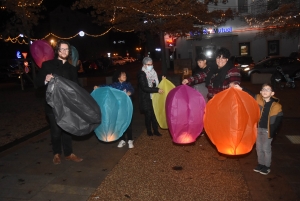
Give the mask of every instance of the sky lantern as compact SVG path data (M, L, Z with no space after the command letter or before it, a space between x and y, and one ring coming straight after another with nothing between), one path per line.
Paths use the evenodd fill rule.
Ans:
M162 89L165 92L161 94L158 93L154 93L152 97L152 101L155 115L159 125L162 129L168 129L166 114L165 106L166 100L168 94L175 86L173 83L166 79L162 79L162 80L158 86L158 88Z
M54 53L53 49L50 44L43 40L37 40L33 42L30 47L30 51L33 58L38 67L41 68L43 62L49 60L53 59L54 57Z
M254 98L247 93L234 88L230 88L217 94L207 103L205 111L204 120L204 124L205 130L208 136L219 152L224 154L231 155L236 155L245 154L251 151L254 144L256 140L257 132L257 123L260 117L260 113L258 105Z
M206 103L203 97L199 92L194 89L190 87L185 85L181 85L171 90L168 95L166 101L166 111L168 127L170 132L172 136L173 142L180 144L185 144L194 142L201 132L203 128L203 117Z
M71 46L72 54L71 59L71 63L75 68L77 66L79 57L79 54L77 50L74 46Z
M102 115L102 121L100 125L94 130L99 140L106 142L110 142L118 140L123 134L126 130L131 122L133 110L132 102L129 97L126 93L120 90L109 87L99 87L92 92L91 95L96 101L100 107Z
M54 78L50 80L47 87L46 94L46 100L49 105L53 108L53 112L57 123L61 128L69 133L77 136L81 136L89 134L101 123L101 113L100 108L96 102L87 91L76 83L72 81L62 77L54 74Z

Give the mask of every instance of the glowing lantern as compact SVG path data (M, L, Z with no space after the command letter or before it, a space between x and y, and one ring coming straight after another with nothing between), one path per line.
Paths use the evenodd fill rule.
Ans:
M250 152L256 140L257 132L257 122L259 121L260 113L258 105L256 101L248 94L242 91L232 88L230 88L217 94L207 103L205 111L204 120L204 124L205 130L208 136L212 142L217 148L219 152L224 154L231 155L236 155L245 154Z
M38 67L41 68L43 62L49 60L53 59L54 57L54 52L52 48L48 43L43 40L36 40L38 41L34 41L30 47L30 51L33 58Z
M90 95L95 99L97 103L100 107L102 115L102 121L100 125L94 130L99 140L109 142L117 140L121 137L128 127L130 123L132 118L133 108L132 103L128 95L122 91L109 87L101 87L94 90Z
M181 144L185 144L194 142L201 132L203 128L203 118L205 106L205 101L203 97L199 92L194 89L190 87L185 85L181 85L171 90L168 95L166 101L166 109L167 121L169 128L171 134L173 139L173 142Z
M166 98L171 89L175 88L175 86L173 83L166 79L163 79L158 86L158 88L162 89L164 92L163 94L155 93L153 94L152 99L153 106L155 115L159 125L162 129L168 129L166 114L165 108Z

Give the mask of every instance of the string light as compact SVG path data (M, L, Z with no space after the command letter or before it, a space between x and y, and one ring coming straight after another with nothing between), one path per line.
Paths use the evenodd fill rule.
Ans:
M100 37L108 33L110 30L115 29L118 31L123 32L132 32L135 30L129 30L125 31L117 28L115 27L110 27L108 30L101 34L89 34L85 32L81 31L74 35L70 37L61 37L56 35L52 33L48 33L47 35L42 38L38 39L34 38L31 38L32 41L41 40L43 40L51 36L52 36L59 39L64 40L69 40L73 38L74 38L80 34L83 34L92 37ZM21 35L20 33L20 35L14 38L9 37L6 39L4 39L5 42L9 42L23 44L28 44L23 38L22 41L19 41L20 36L21 37L24 37L29 38L25 35ZM2 39L1 36L0 39Z
M186 16L192 17L194 18L198 21L205 24L211 24L211 22L205 22L199 19L198 17L191 14L187 12L187 13L168 14L157 14L149 13L145 11L143 11L133 7L129 7L132 9L138 12L142 13L146 15L157 17L169 17ZM126 9L126 7L122 7L116 6L114 8L114 13L112 19L109 21L113 22L115 20L116 10L116 9L120 8L121 9Z

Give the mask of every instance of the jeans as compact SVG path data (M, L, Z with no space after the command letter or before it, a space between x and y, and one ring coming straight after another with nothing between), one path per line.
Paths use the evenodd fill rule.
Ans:
M53 154L62 154L62 147L65 156L68 156L73 153L72 148L72 136L66 132L61 128L57 125L54 114L47 114L50 126L50 130L52 146Z
M264 128L258 128L257 132L256 147L257 154L258 158L258 163L265 166L270 167L271 163L271 158L272 154L271 147L271 143L273 139L274 138L268 138L268 129Z

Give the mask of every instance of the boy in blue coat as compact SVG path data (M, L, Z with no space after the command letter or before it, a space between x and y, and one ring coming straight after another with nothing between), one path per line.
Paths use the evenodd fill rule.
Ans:
M114 73L113 80L115 82L111 83L113 84L107 85L94 86L94 89L96 89L99 87L103 87L107 86L124 91L131 99L131 95L134 93L134 89L132 85L127 80L127 76L126 72L122 71L117 71ZM119 148L121 148L126 145L125 137L125 133L127 136L128 144L129 148L134 148L132 134L132 119L127 129L124 133L120 139L122 139L121 140L118 145Z

